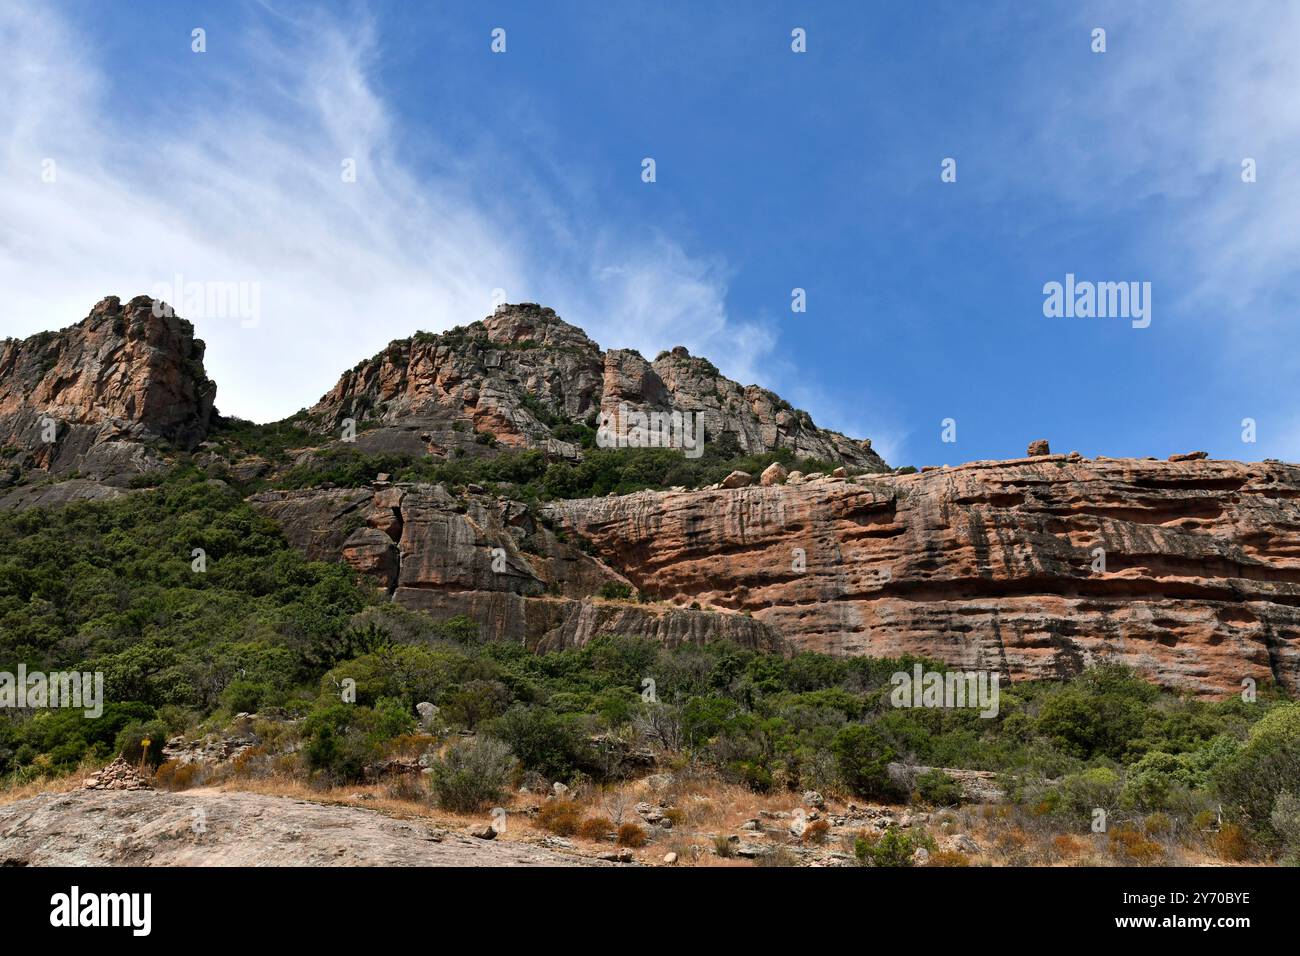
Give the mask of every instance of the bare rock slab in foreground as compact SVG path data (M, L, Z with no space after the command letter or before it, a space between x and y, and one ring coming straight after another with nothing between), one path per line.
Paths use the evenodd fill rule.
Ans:
M393 819L375 811L343 806L329 806L283 797L203 788L175 793L143 791L83 791L44 795L0 806L0 866L556 866L601 865L594 861L525 844L475 839L467 834L439 830L422 821Z

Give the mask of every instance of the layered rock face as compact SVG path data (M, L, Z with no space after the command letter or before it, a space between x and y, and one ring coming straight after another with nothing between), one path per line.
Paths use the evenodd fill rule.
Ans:
M343 375L334 389L309 411L314 421L323 429L335 431L349 418L363 427L357 441L358 448L445 455L454 450L482 452L481 436L491 436L507 447L543 449L558 456L578 457L572 426L576 424L598 429L618 416L621 409L701 414L707 442L727 442L739 451L755 453L790 447L796 454L871 468L885 467L868 440L858 441L816 427L810 417L764 389L733 383L706 360L693 358L680 346L650 362L631 350L602 351L582 330L560 320L552 309L524 304L502 306L492 317L440 335L423 334L393 343L383 352Z
M157 464L158 456L150 445L159 441L189 449L202 440L210 424L216 388L203 371L204 346L187 321L173 316L155 316L151 298L138 297L123 305L116 296L98 302L84 321L63 330L0 343L0 442L10 469L41 469L56 475L75 471L90 476L108 478L137 473Z
M459 615L470 616L490 637L517 641L540 651L583 645L595 637L611 634L648 638L668 645L722 639L769 651L787 650L777 631L745 614L598 598L603 586L612 584L630 592L630 583L618 572L545 526L524 503L480 494L453 496L442 485L376 483L374 488L265 492L248 499L255 509L280 523L290 541L316 560L345 560L365 575L394 603L444 619Z
M981 462L918 474L678 493L655 493L555 503L545 509L548 519L585 541L594 556L655 598L749 612L797 648L838 654L925 655L968 669L992 669L1012 678L1063 678L1100 659L1124 662L1168 687L1208 696L1240 692L1243 679L1300 689L1300 467L1278 463L1085 459L1060 455L1002 462Z
M641 636L669 643L723 639L770 650L933 657L965 669L994 670L1012 679L1070 676L1096 660L1122 661L1168 687L1200 695L1232 695L1248 680L1300 692L1300 465L1209 461L1199 451L1167 462L1054 456L1041 440L1025 459L847 478L843 467L812 479L774 464L758 479L738 471L714 488L527 505L480 490L376 480L372 487L264 492L248 500L312 558L348 561L393 602L441 617L468 614L491 636L542 649L579 645L605 633ZM333 429L355 418L358 449L488 455L498 444L578 457L578 439L630 410L699 414L709 441L751 452L790 448L798 455L874 471L884 466L869 444L816 428L808 417L761 388L743 388L680 348L647 361L635 352L601 348L550 310L523 304L442 336L418 335L357 366L309 413L317 427ZM52 506L125 494L131 475L166 463L169 448L190 448L202 440L212 422L215 387L202 371L203 346L183 319L154 316L150 299L105 299L76 327L0 344L0 508ZM232 480L266 479L269 463L249 455L228 465ZM68 481L30 481L33 471Z

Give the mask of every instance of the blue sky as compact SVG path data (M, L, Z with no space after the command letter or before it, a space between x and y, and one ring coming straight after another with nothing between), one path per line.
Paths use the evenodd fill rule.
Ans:
M316 401L342 371L395 337L467 323L492 311L492 294L550 305L605 346L656 351L683 343L737 379L773 388L828 426L873 439L892 464L938 464L1018 456L1034 437L1087 455L1142 456L1201 449L1223 458L1300 457L1295 310L1300 247L1300 6L1279 4L975 3L524 3L352 4L16 3L0 12L0 83L14 94L1 101L0 282L9 297L0 333L20 335L77 321L101 295L148 293L180 272L188 280L257 283L258 320L195 315L222 411L269 421ZM1069 273L1082 280L1151 282L1152 324L1139 330L1122 318L1045 318L1042 286ZM807 53L790 51L792 28L807 29ZM807 313L790 312L792 288L807 290ZM940 182L943 158L957 159L957 182ZM1240 441L1245 417L1257 420L1258 443ZM491 30L506 29L506 53L491 53ZM656 159L657 182L641 182L642 158ZM1257 182L1240 181L1244 157L1257 161ZM1105 54L1091 51L1093 28L1107 29ZM943 419L957 420L957 442L941 442ZM207 52L191 52L193 28L206 30ZM357 182L341 182L343 160L356 160ZM52 158L58 179L40 178Z

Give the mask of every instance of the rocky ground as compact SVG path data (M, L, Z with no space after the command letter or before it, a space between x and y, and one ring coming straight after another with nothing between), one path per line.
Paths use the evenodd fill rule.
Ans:
M398 820L373 810L344 806L331 806L282 796L203 788L177 793L138 790L106 791L86 789L64 793L49 793L0 806L0 866L553 866L598 865L603 861L528 843L484 839L432 826L423 820Z

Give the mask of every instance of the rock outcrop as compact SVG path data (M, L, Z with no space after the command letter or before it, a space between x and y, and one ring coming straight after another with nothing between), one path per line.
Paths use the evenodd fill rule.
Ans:
M479 494L454 495L441 485L376 483L373 489L266 492L248 499L255 509L279 522L289 540L317 560L343 559L369 577L388 598L401 606L427 612L439 620L466 614L494 638L518 641L540 651L583 645L595 637L610 634L649 638L669 646L724 638L746 646L781 652L786 646L772 628L743 613L632 601L628 579L565 536L555 534L525 503ZM609 585L626 598L600 598Z
M993 669L1013 679L1068 677L1095 660L1120 660L1168 687L1206 696L1238 692L1244 679L1300 691L1300 465L1215 461L1091 460L1059 455L1001 462L976 462L942 471L691 492L645 492L627 496L553 503L543 510L547 520L588 542L590 554L652 598L748 613L798 648L839 654L926 655L968 669Z
M382 352L352 369L308 412L316 427L337 433L349 418L358 426L356 447L364 451L403 451L420 454L481 454L494 442L513 448L539 448L557 457L577 458L584 427L590 434L619 421L625 411L700 415L706 440L747 454L790 448L798 455L883 470L885 465L867 440L857 441L817 427L807 413L795 409L774 394L756 386L744 387L721 375L714 365L678 347L649 362L633 350L619 349L604 352L582 330L561 320L553 310L528 303L502 306L489 318L438 335L422 333L392 343Z
M104 298L82 322L57 332L41 333L23 340L9 339L0 344L0 464L11 476L35 469L55 476L75 472L87 477L118 479L155 468L161 458L160 444L189 450L204 438L211 420L216 387L205 375L203 364L204 347L187 321L170 315L154 315L153 300L142 296L123 305L117 297Z

